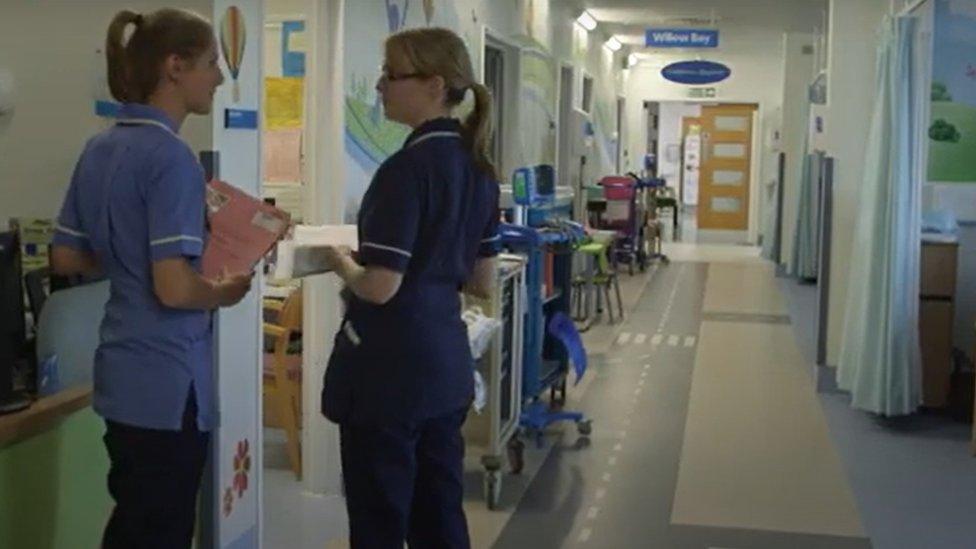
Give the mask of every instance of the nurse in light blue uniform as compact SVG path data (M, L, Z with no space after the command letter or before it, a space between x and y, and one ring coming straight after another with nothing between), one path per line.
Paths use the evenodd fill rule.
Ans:
M178 134L187 114L208 114L215 88L222 82L210 23L186 11L163 9L145 16L127 11L120 12L110 24L106 48L111 92L121 103L117 124L89 140L77 164L58 219L52 254L53 270L62 274L104 275L111 284L94 365L94 410L106 420L105 444L110 458L109 490L116 504L102 540L105 548L189 548L192 541L196 503L214 417L211 310L237 303L249 290L251 274L229 276L220 281L205 280L198 272L206 240L204 173L194 153ZM122 39L128 26L134 27L127 44Z
M430 28L404 31L387 39L385 64L378 86L387 118L410 126L413 130L402 148L379 167L362 203L359 218L359 249L357 258L332 250L333 268L348 286L347 310L327 370L322 402L324 415L340 425L343 474L353 548L401 548L406 540L412 548L467 548L470 544L462 506L464 442L460 432L473 396L473 362L461 309L460 291L487 296L494 282L499 192L495 170L487 156L491 99L487 88L475 82L468 53L461 39L449 30ZM451 114L470 92L474 99L474 110L463 124Z

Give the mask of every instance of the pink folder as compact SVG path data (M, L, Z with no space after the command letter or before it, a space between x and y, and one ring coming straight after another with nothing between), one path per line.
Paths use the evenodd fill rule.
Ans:
M255 266L275 245L286 233L290 224L290 215L222 181L214 180L207 185L207 207L211 233L203 257L203 276L212 279L219 277L224 269L233 274L249 273Z

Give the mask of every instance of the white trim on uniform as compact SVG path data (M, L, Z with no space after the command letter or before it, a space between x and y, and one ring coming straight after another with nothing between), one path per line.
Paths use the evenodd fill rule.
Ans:
M408 251L393 247L369 242L365 242L360 245L360 247L370 247L399 254L403 256L408 258L412 258L412 253Z
M202 244L204 242L201 238L188 235L178 235L174 236L166 237L154 240L150 242L150 246L155 246L167 244L180 241L186 241L197 242Z
M169 126L162 122L152 119L133 118L129 119L120 119L117 123L117 125L126 125L133 126L148 125L160 127L172 135L178 138L179 137Z
M88 235L85 233L71 229L61 224L57 224L54 230L60 231L71 236L88 239Z
M409 148L430 139L443 137L456 138L461 139L461 134L457 132L447 131L438 131L436 132L431 132L420 136L406 146Z
M500 240L501 239L501 235L496 235L494 236L486 239L482 239L479 243L484 244L495 242Z

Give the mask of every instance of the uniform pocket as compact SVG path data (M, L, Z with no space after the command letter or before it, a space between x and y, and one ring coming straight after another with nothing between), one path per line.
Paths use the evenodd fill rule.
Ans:
M355 382L354 378L356 365L355 346L341 329L335 337L333 350L329 359L324 377L323 387L321 397L321 412L329 420L337 424L342 424L348 420L352 411Z

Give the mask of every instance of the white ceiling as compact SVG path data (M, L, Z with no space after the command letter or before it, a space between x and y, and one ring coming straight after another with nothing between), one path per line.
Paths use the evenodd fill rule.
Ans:
M708 26L713 15L721 28L726 26L776 28L784 31L811 32L822 26L828 0L554 0L560 2L587 8L600 23L601 30L609 34L615 34L624 44L643 45L644 29L650 25L675 26Z

